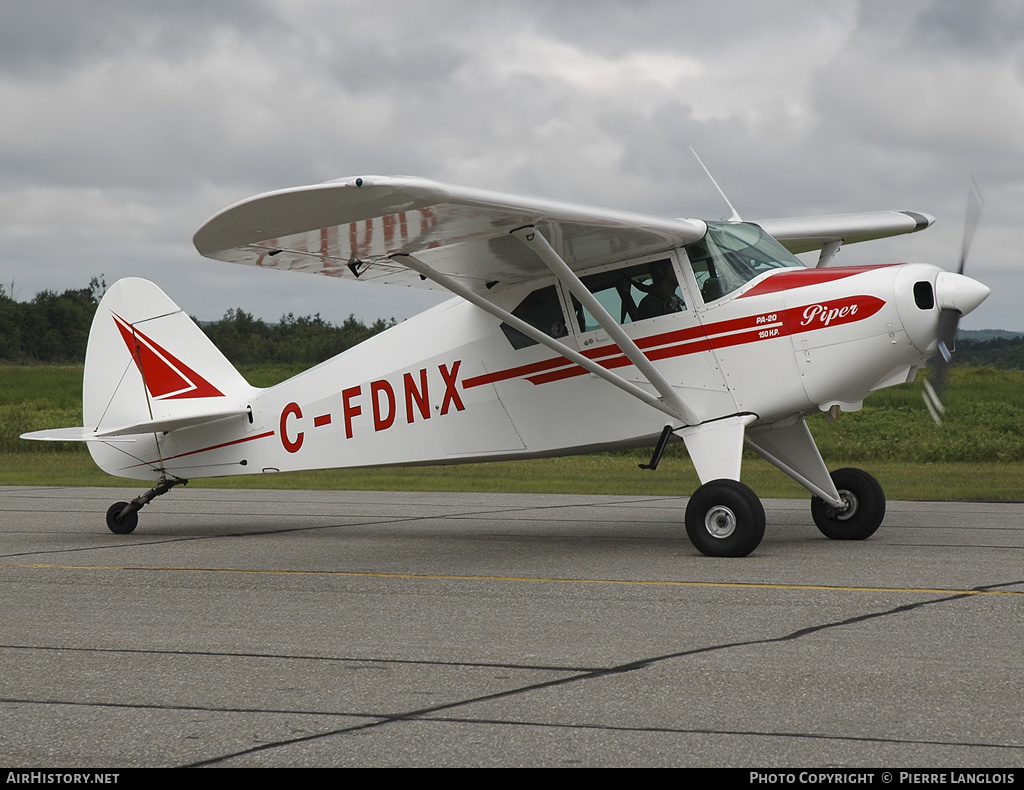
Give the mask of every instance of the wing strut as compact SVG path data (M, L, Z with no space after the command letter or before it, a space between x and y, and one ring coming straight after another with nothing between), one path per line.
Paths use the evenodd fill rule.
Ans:
M828 265L839 250L842 245L842 240L838 239L825 243L822 247L815 268L822 268Z
M526 226L510 233L535 252L555 275L591 313L602 327L641 373L662 397L662 401L688 425L700 424L700 418L682 400L676 391L604 307L555 251L544 236L533 226Z
M696 418L690 419L687 415L693 414L688 410L683 413L678 412L652 394L603 367L566 345L492 303L457 281L437 271L414 256L407 254L394 254L391 258L504 322L536 341L584 368L588 371L621 389L625 392L671 417L684 423L699 422Z

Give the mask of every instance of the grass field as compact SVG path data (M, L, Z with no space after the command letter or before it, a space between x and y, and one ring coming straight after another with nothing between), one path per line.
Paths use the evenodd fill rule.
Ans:
M1019 393L1024 392L1024 371L983 368L952 369L944 425L936 426L925 411L917 382L872 395L861 412L842 414L835 423L816 416L809 421L829 468L858 465L879 478L890 499L1024 500L1024 414ZM512 462L395 469L332 470L195 481L197 487L471 491L674 495L689 494L700 484L680 443L673 443L656 473L638 469L637 464L649 460L649 450ZM146 487L141 482L109 477L97 469L82 445L26 442L17 438L24 431L81 424L81 366L0 366L0 485L80 485ZM805 490L762 459L752 456L744 461L743 480L763 497L805 497ZM242 371L257 386L267 386L299 371L290 366L259 366Z

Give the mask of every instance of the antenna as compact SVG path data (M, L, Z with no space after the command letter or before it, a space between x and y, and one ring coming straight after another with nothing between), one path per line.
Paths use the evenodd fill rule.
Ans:
M691 152L697 160L731 211L731 215L728 220L730 222L742 222L742 218L733 206L713 177L708 169L701 160L691 145L690 147Z

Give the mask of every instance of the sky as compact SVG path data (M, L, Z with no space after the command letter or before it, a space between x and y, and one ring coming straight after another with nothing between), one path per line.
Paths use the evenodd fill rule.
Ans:
M284 314L404 319L440 301L438 293L255 269L202 259L192 246L192 233L221 208L257 193L355 175L415 175L441 181L672 217L724 218L729 210L689 151L692 145L744 219L892 209L930 213L938 222L923 233L844 247L835 264L923 261L957 268L969 183L975 179L986 201L966 271L994 292L961 326L1024 331L1024 262L1017 236L1024 211L1024 4L1014 0L771 0L708 1L372 0L230 2L118 0L0 0L0 286L23 301L40 291L87 287L91 278L145 277L157 283L188 313L209 321L238 306L270 322Z

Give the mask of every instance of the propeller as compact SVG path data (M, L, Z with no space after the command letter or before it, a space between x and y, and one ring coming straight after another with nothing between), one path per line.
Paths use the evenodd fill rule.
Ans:
M967 284L981 285L963 277L967 257L981 214L984 202L980 191L973 179L968 194L961 254L958 269L955 275L949 272L941 272L936 281L936 294L940 310L938 326L938 355L934 361L931 383L925 379L923 397L928 410L936 424L941 424L941 418L945 411L942 399L945 390L947 373L955 343L959 321L963 313L977 305L965 306L972 301L974 288Z

